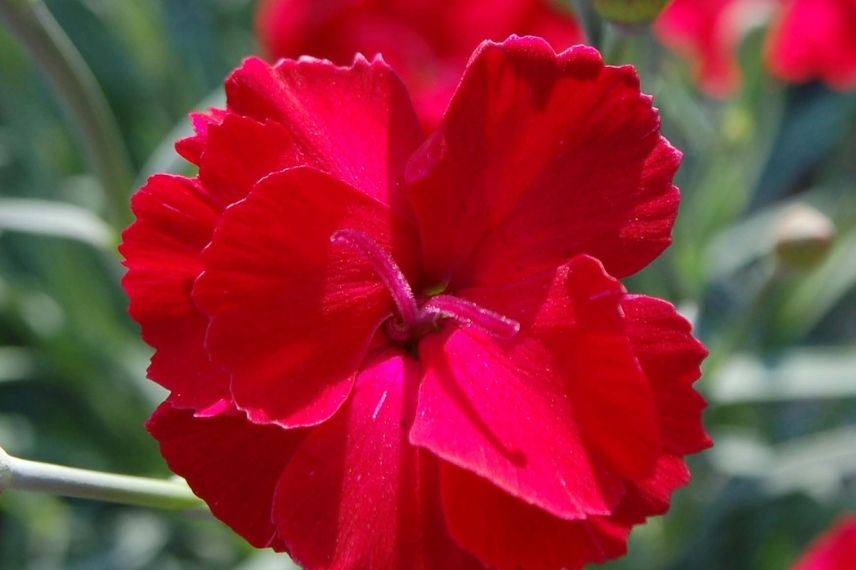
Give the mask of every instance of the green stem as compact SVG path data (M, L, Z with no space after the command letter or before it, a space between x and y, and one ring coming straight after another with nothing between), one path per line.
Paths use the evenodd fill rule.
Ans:
M119 475L73 468L21 459L10 456L0 448L0 493L8 489L39 492L71 497L92 499L123 504L172 510L186 510L205 507L204 503L194 495L188 486L182 481L157 480L141 477Z
M594 9L591 0L571 0L574 12L585 34L587 43L600 51L602 49L603 37L603 21Z
M116 229L126 226L131 220L128 202L131 182L133 178L127 152L106 99L89 67L41 0L0 0L0 19L35 61L53 86L65 111L77 128L88 160L105 193L111 222Z
M623 26L612 24L608 24L605 36L603 50L602 54L605 62L611 65L620 65L627 62L625 60L630 31Z
M780 268L775 261L771 261L760 285L749 303L735 320L729 330L723 332L719 335L718 342L711 345L710 355L704 364L704 372L707 377L713 378L714 373L740 350L744 348L746 344L750 339L754 330L758 328L763 319L779 283Z

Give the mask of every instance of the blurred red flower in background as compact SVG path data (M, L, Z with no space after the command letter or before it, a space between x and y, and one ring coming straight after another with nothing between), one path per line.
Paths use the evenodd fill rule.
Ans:
M741 80L737 57L738 45L748 29L773 17L774 22L766 41L766 61L772 73L785 81L796 82L820 80L835 88L844 89L856 87L856 0L674 0L661 15L655 24L655 32L663 43L681 53L693 63L700 88L709 95L723 97L731 95L738 89Z
M540 38L511 38L500 44L486 42L475 52L436 132L425 140L403 84L383 61L357 58L349 68L314 59L282 60L273 67L251 57L226 80L227 108L194 116L196 135L177 144L178 152L200 168L195 178L155 174L132 198L137 221L125 233L121 248L128 270L123 282L145 339L157 350L148 374L172 392L148 424L171 468L184 477L215 514L256 546L285 550L307 568L576 568L623 554L631 527L668 509L671 493L690 479L682 457L711 444L699 420L705 403L692 388L706 351L671 305L658 299L628 294L617 280L643 268L668 245L680 195L671 182L681 156L659 133L659 117L632 68L604 66L596 50L580 45L558 55Z
M833 527L829 529L813 542L807 551L794 566L792 570L850 570L856 567L856 515L849 515L837 521Z
M800 82L811 80L820 80L837 89L856 89L856 0L789 0L784 2L784 6L772 28L767 48L768 62L774 74L787 81Z
M261 0L255 16L257 35L265 53L272 58L310 56L329 59L336 64L348 65L356 52L371 56L379 53L404 80L409 89L419 117L429 131L436 126L474 48L485 39L500 40L512 34L541 36L559 51L582 41L582 33L571 13L549 0L469 0L465 2L428 0Z
M654 30L661 42L682 55L692 63L699 86L705 93L715 97L725 97L731 95L739 88L741 81L740 70L736 59L738 46L747 28L768 16L775 0L673 0L655 22Z

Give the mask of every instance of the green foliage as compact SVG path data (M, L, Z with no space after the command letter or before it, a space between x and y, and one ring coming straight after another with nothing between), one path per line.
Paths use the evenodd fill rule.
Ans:
M631 291L667 297L695 320L697 331L712 351L700 388L712 404L705 419L717 446L692 460L695 482L676 494L671 512L634 533L628 557L605 566L614 569L717 570L724 568L780 570L838 513L856 509L856 461L852 444L856 427L856 268L856 95L832 92L819 85L786 88L770 80L761 65L759 39L750 37L741 52L747 83L740 97L724 102L708 101L694 90L685 66L642 33L626 39L620 62L636 64L662 112L664 132L686 155L678 180L684 196L673 247L658 262L626 283ZM109 204L88 168L79 143L47 83L10 35L0 30L0 321L0 444L10 452L28 458L122 473L167 477L169 473L142 424L163 393L144 377L149 351L126 314L126 301L118 283L122 271L114 247L120 229L106 223ZM253 50L250 0L55 0L48 5L105 90L139 180L152 171L186 169L170 150L177 133L186 129L185 114L217 100L223 76ZM132 569L209 568L283 568L283 558L253 551L221 524L208 519L22 493L0 496L0 568L109 568ZM793 202L808 203L831 219L837 229L827 256L817 265L796 272L777 263L775 229L785 209Z
M594 7L603 18L610 21L618 23L638 23L649 22L654 19L663 9L670 0L594 0Z

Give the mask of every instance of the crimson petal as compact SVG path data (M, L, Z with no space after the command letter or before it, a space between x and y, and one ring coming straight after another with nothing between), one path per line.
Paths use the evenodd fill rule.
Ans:
M261 426L250 423L241 413L233 411L206 418L193 417L192 411L177 409L168 401L157 409L147 423L148 430L159 441L162 454L173 472L185 478L195 493L207 503L213 514L235 530L254 546L259 548L271 546L278 550L285 550L278 538L270 514L276 482L294 450L304 438L303 430L287 431L274 426Z
M390 191L399 184L406 162L423 137L406 90L397 75L379 57L370 62L358 55L350 67L338 67L327 61L308 58L297 60L282 60L273 67L256 58L248 58L226 81L227 104L229 111L263 122L279 122L288 133L287 144L294 145L303 165L313 166L386 203L392 198Z
M623 555L627 549L627 540L631 527L644 521L647 516L663 513L668 506L668 498L673 490L688 480L686 469L680 461L665 455L658 463L655 473L641 488L630 487L613 512L604 516L595 516L580 520L563 520L511 496L484 480L466 471L445 463L441 471L441 488L444 510L449 529L456 541L490 567L500 570L554 570L561 568L576 570L591 562L600 562Z
M123 234L123 242L120 247L128 271L122 282L130 300L130 314L141 326L143 339L156 350L147 374L172 392L175 406L192 408L203 414L229 400L228 379L219 367L211 363L204 349L204 337L208 320L194 305L191 298L192 285L202 268L198 253L207 245L220 213L195 181L178 176L155 175L132 197L132 207L137 219Z
M475 555L489 567L499 570L555 570L559 568L578 570L587 562L601 562L626 552L626 537L630 528L620 530L617 536L613 533L600 531L597 520L564 520L509 495L482 479L461 469L446 464L442 471L441 484L443 503L450 531L459 544Z
M179 140L175 143L175 149L177 153L191 163L196 165L200 164L201 158L207 144L209 128L218 124L224 119L227 114L224 109L214 108L210 108L207 113L196 112L190 113L190 118L194 133L193 135Z
M628 295L622 301L621 305L627 319L627 331L641 365L652 386L657 409L664 448L667 452L679 455L694 453L709 447L713 443L705 432L701 419L706 402L691 386L701 375L701 363L708 353L703 345L691 335L691 325L668 302L646 296Z
M348 249L331 243L331 236L344 227L364 232L394 255L406 274L416 247L408 238L414 234L390 208L329 175L305 167L270 175L254 187L246 199L227 209L203 258L205 270L196 283L193 294L196 303L211 317L206 345L213 360L230 372L232 393L238 407L246 411L251 421L262 423L275 422L287 428L314 425L330 417L345 400L376 328L393 311L391 297L369 265Z
M619 304L623 291L618 283L603 272L602 266L592 258L578 257L545 282L525 286L462 292L479 305L520 320L521 332L509 342L487 337L469 328L423 338L419 348L426 371L420 390L417 417L410 438L414 444L424 446L446 460L486 478L511 495L568 520L609 513L621 497L627 480L644 480L650 475L661 451L653 396L624 330ZM537 315L520 305L527 304L537 308Z
M408 163L409 194L417 214L429 276L439 283L451 283L455 287L503 283L545 270L553 270L576 254L588 254L600 259L611 274L621 277L643 268L670 243L670 234L680 195L671 182L681 156L659 133L659 117L648 96L640 94L638 78L632 68L605 66L595 49L579 45L557 55L543 39L513 37L500 44L485 41L471 59L439 129Z
M415 360L402 354L386 352L369 362L359 375L351 398L333 418L312 430L285 468L277 487L273 515L281 536L295 559L308 568L346 570L378 569L383 570L403 569L430 570L437 568L474 569L482 568L453 543L446 530L439 499L436 460L425 452L409 445L406 432L412 419L419 367Z
M260 179L269 174L288 168L309 163L293 140L288 128L280 123L272 121L261 123L253 119L230 113L225 116L219 124L210 126L207 131L205 149L200 161L199 174L200 181L222 207L243 199Z

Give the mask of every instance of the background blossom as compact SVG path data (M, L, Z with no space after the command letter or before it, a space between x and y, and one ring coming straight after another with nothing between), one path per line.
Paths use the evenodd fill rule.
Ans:
M852 0L786 0L773 25L767 47L768 63L773 73L784 80L794 82L805 82L811 80L820 80L837 89L856 89L856 2Z
M657 20L654 27L657 36L664 44L674 49L692 63L697 81L704 92L715 97L726 97L734 94L741 84L740 71L737 60L737 50L746 32L753 26L765 21L777 0L673 0Z
M726 97L734 94L741 82L736 52L748 29L772 21L765 48L768 69L777 77L786 81L801 83L817 79L837 89L851 89L856 85L856 4L852 0L674 0L656 21L655 30L661 41L691 61L702 90L715 97Z
M793 567L793 570L845 570L853 565L856 560L856 516L851 515L840 519L830 528L814 541Z
M437 125L472 51L484 39L502 40L510 34L535 35L546 38L555 48L561 50L582 40L582 34L568 7L546 0L515 0L451 2L428 0L338 0L323 2L308 0L262 0L258 5L255 20L258 38L265 53L274 58L307 55L329 59L340 65L348 64L357 51L369 56L381 52L385 59L402 77L408 86L419 116L425 126L430 129Z

